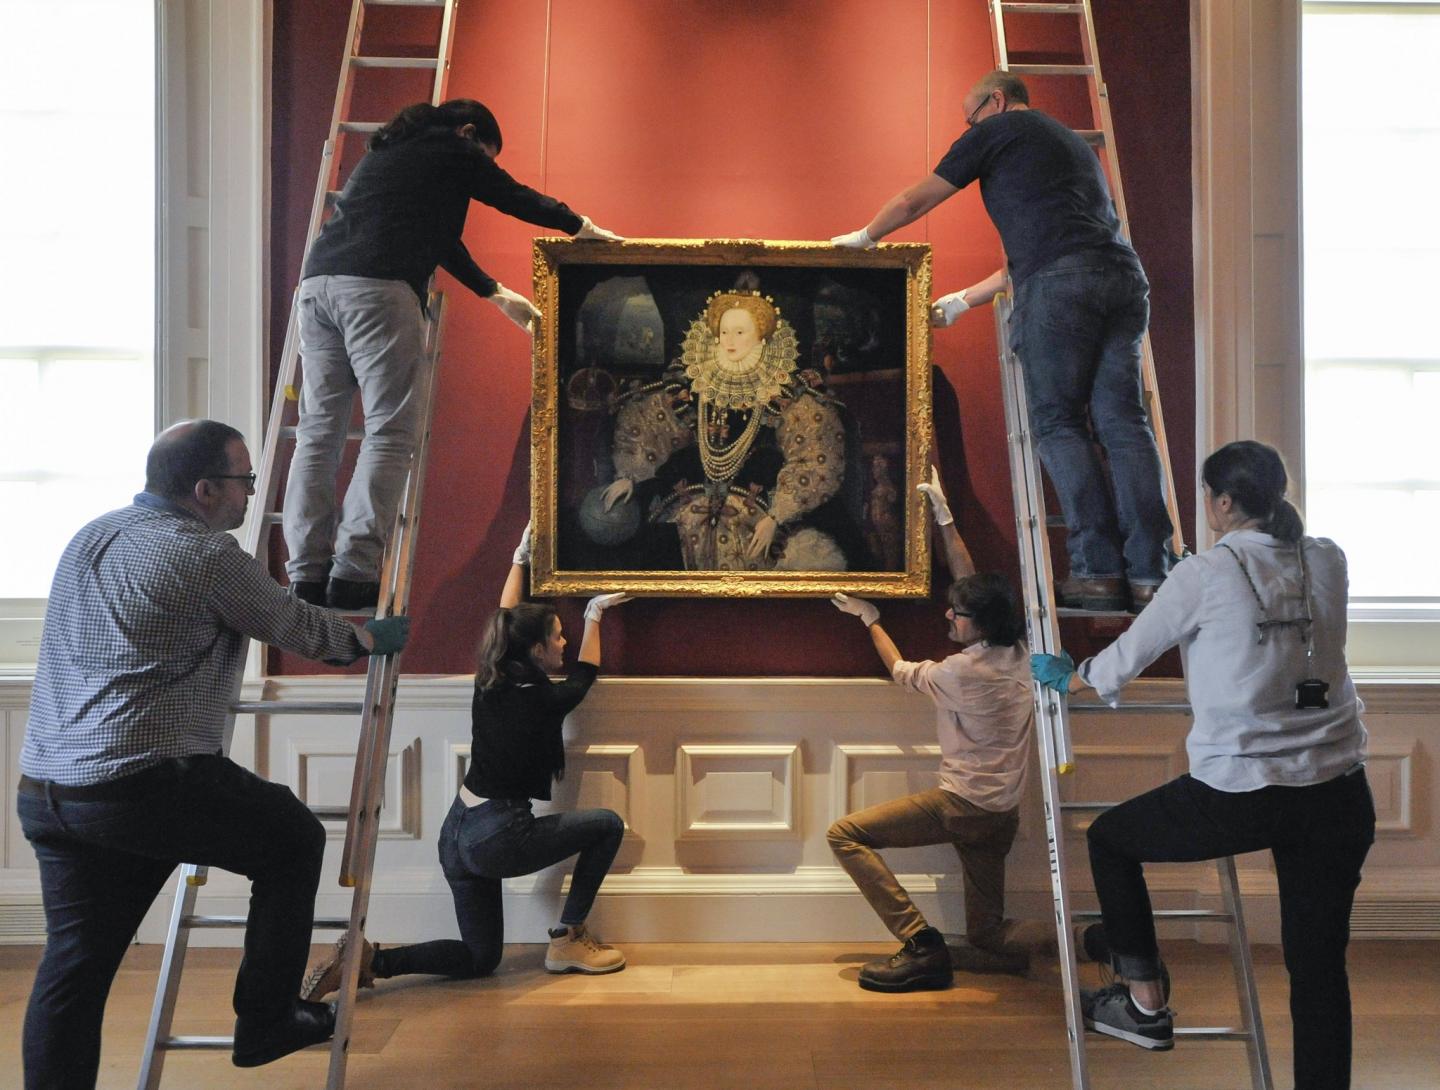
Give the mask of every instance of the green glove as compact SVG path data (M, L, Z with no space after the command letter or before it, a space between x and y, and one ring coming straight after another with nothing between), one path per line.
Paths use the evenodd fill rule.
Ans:
M373 642L370 655L389 655L398 653L404 649L409 638L410 619L407 615L368 620L363 627L371 635Z
M1070 655L1062 651L1059 656L1037 653L1030 656L1033 678L1044 686L1064 694L1069 692L1070 681L1075 672L1075 665Z

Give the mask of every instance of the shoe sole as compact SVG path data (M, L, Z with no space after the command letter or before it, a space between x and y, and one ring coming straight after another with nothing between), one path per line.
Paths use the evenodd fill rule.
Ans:
M1168 1051L1174 1048L1174 1037L1159 1040L1123 1030L1104 1023L1097 1023L1088 1018L1084 1020L1086 1028L1094 1032L1113 1037L1152 1051Z
M619 965L595 968L576 963L554 964L547 960L544 966L546 972L558 975L562 974L577 973L589 975L603 975L620 971L624 969L627 963L622 961Z
M953 986L953 975L921 977L895 984L886 983L863 977L859 978L859 985L863 990L886 993L899 993L926 990L944 990Z

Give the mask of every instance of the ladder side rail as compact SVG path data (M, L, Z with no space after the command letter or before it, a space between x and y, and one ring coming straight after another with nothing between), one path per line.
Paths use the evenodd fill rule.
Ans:
M413 549L411 544L418 529L419 504L422 496L431 427L445 303L441 293L430 294L430 315L425 334L424 359L419 380L423 388L418 391L421 417L406 486L386 550L381 579L381 593L377 618L403 611L408 604L410 573L413 566ZM381 690L377 688L376 660L372 658L368 673L359 747L352 782L349 811L340 869L340 885L349 886L354 874L353 859L365 821L364 786L371 777L370 764L373 758L372 731L374 712ZM396 562L402 555L405 559L404 565Z
M341 61L336 93L330 123L327 129L327 141L332 145L336 144L343 123L347 118L353 87L353 58L360 55L360 40L363 30L365 0L352 0L352 8L346 36L345 53ZM330 187L323 184L320 188L322 193Z
M450 70L453 41L456 0L446 0L443 11L437 51L436 74L432 85L431 104L438 106L445 98Z
M192 915L198 887L204 883L206 868L186 863L179 868L176 891L167 931L167 937L137 1082L137 1090L159 1090L166 1050L162 1042L170 1036L183 966L188 948L188 929L181 924L185 917Z
M1002 0L988 0L993 48L997 68L1002 70L1009 69L1008 50L1004 21Z
M343 1090L358 979L378 835L378 822L401 663L400 654L371 660L367 681L367 710L362 734L367 740L366 781L359 786L363 801L352 791L352 816L361 819L347 824L346 850L341 869L341 882L353 888L349 935L343 959L336 1025L327 1080L327 1090ZM443 333L444 296L431 292L429 306L431 317L427 331L426 362L421 379L422 423L391 547L387 549L382 584L386 592L381 605L386 614L402 614L407 610L418 534Z
M1240 1028L1245 1034L1246 1048L1253 1090L1274 1090L1258 993L1256 985L1235 864L1233 856L1226 856L1216 861L1225 912L1231 917L1228 931L1233 973L1240 1013Z

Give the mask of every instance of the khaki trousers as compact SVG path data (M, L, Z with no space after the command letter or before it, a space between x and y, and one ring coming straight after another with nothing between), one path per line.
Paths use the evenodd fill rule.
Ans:
M937 788L870 807L839 819L828 830L827 838L834 853L878 915L896 937L904 942L928 924L876 849L952 844L958 853L964 876L964 902L967 939L975 946L996 951L1005 947L1004 892L1005 859L1018 829L1018 807L1002 812L987 811L948 791Z

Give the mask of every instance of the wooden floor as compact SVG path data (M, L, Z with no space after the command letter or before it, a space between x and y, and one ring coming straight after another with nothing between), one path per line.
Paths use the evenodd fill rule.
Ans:
M348 1088L558 1088L734 1088L738 1090L955 1090L1070 1087L1057 969L1039 965L1025 978L960 975L948 992L889 996L860 991L855 982L859 963L888 950L881 944L627 945L628 969L613 976L585 978L544 974L539 946L510 946L499 973L489 980L455 984L421 977L387 981L361 997ZM1440 943L1372 942L1351 946L1350 966L1355 1005L1355 1090L1440 1090ZM1250 1087L1242 1044L1198 1042L1157 1054L1089 1036L1093 1087L1222 1090ZM133 1088L154 985L158 950L135 948L118 975L108 1006L100 1087ZM236 1070L222 1053L174 1054L166 1061L166 1088L310 1088L323 1086L328 1054L311 1051L253 1071ZM1235 1004L1224 947L1167 943L1179 1024L1233 1024ZM229 1034L229 998L238 951L193 951L175 1030L182 1033ZM24 1009L39 950L33 947L0 947L0 1085L19 1085L19 1038ZM1277 1089L1290 1088L1290 1029L1285 976L1277 948L1257 949L1259 984Z

